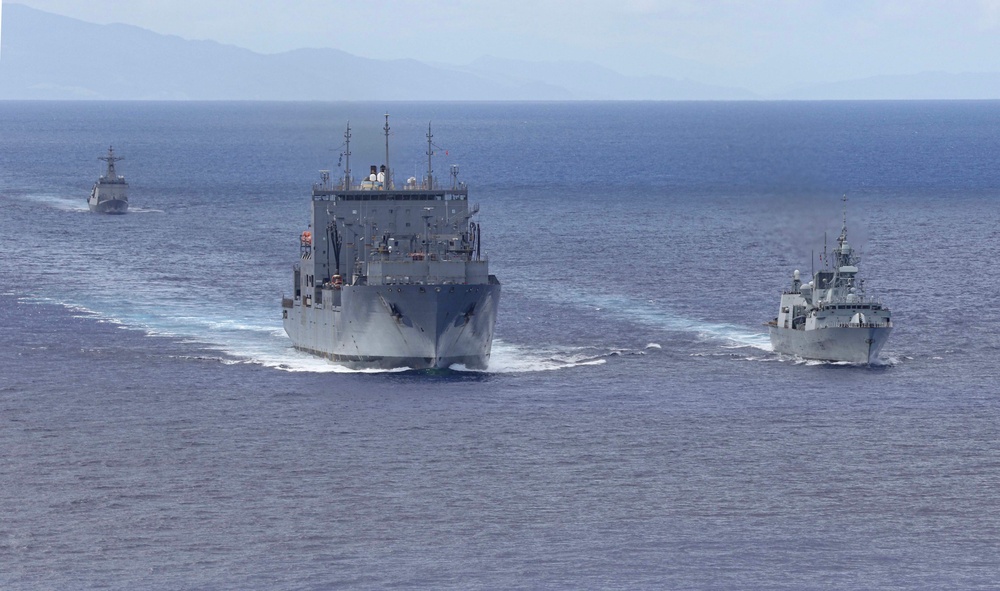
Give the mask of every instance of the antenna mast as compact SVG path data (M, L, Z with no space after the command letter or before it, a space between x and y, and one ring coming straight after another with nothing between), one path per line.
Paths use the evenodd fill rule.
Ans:
M846 221L847 209L846 211L847 203L847 198L845 193L842 198L843 204L843 223L841 235L838 241L841 246L846 242L847 232L847 225Z
M114 163L124 159L124 157L115 157L113 151L113 146L109 146L108 156L98 158L99 160L106 161L108 165L106 176L110 180L116 180L117 178Z
M351 179L350 156L351 156L350 145L351 131L349 121L348 121L346 130L344 136L346 145L344 154L346 159L345 162L345 174L344 178L345 186L344 185L345 190L350 190L351 186Z
M433 181L432 158L433 154L432 143L431 123L429 121L428 126L427 139L428 143L427 154L428 159L427 180L427 189L433 189Z
M385 124L384 128L385 136L385 163L386 169L383 188L388 189L390 184L390 176L391 170L389 164L389 133L390 129L388 120L390 115L386 112L385 115Z

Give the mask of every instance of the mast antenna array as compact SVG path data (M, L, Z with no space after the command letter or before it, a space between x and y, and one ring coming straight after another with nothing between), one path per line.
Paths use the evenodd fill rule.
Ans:
M350 149L351 129L348 121L346 130L344 135L345 139L345 150L344 154L345 158L345 164L344 189L351 189L351 176L350 159L351 153Z
M433 189L433 171L432 166L433 146L432 139L431 124L429 121L428 125L427 138L428 146L426 154L428 158L427 181L427 189Z
M390 188L391 169L389 163L389 133L390 129L389 122L389 115L386 111L385 116L385 124L384 128L385 136L385 163L386 169L384 181L384 188Z
M108 163L108 169L107 176L113 179L117 179L114 163L118 161L124 160L124 157L115 156L113 150L113 146L109 146L108 155L103 157L98 157L99 160L104 161Z

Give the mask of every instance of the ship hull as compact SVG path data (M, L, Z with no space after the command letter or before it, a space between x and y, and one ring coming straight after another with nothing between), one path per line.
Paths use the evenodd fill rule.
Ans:
M128 185L123 182L104 182L102 181L95 184L88 199L88 204L90 211L95 213L116 214L123 214L127 212L129 203L128 204L127 191Z
M117 199L110 199L95 203L91 201L87 202L91 211L96 213L115 214L123 214L127 212L128 208L128 201Z
M345 366L358 369L431 368L447 368L457 364L472 369L485 369L489 361L500 292L499 283L477 285L423 285L345 286L339 290L323 290L323 302L305 302L301 298L284 304L284 328L296 349L327 358Z
M769 326L771 344L775 352L798 356L802 358L863 364L869 364L875 361L888 338L892 328L887 326L871 327L834 327L811 330L800 330Z

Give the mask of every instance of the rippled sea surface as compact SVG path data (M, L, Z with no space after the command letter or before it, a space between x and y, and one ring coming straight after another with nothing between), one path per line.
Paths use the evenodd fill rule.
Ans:
M446 104L442 103L4 103L0 107L0 587L6 589L994 589L1000 582L1000 319L994 291L1000 244L1000 102ZM398 178L425 174L426 124L433 123L437 177L455 162L481 210L484 246L503 292L490 371L352 372L293 350L281 329L280 297L290 289L298 235L308 222L309 187L324 168L336 175L344 125L351 121L354 171L384 160L384 112L391 115L391 162ZM866 287L891 307L896 327L878 365L869 367L813 362L771 352L765 329L795 268L807 273L841 230L845 193L850 243L861 251ZM85 201L109 143L123 156L132 206L125 217L90 214Z

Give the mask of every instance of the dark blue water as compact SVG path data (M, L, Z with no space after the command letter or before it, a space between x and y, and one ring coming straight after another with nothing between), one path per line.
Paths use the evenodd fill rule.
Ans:
M1000 253L1000 102L882 103L394 104L0 103L0 587L7 589L991 589L1000 584L1000 343L995 274ZM308 222L308 192L320 169L335 169L344 124L352 121L355 172L382 160L384 111L392 113L392 159L398 176L423 175L426 123L433 120L439 177L457 162L482 210L484 245L504 286L491 371L356 373L295 352L280 328L280 297L290 289L298 235ZM867 287L892 307L897 328L875 368L810 362L771 353L762 324L776 314L779 291L839 232L845 192L851 244L862 249ZM123 156L133 209L124 217L87 213L85 200L110 142Z

